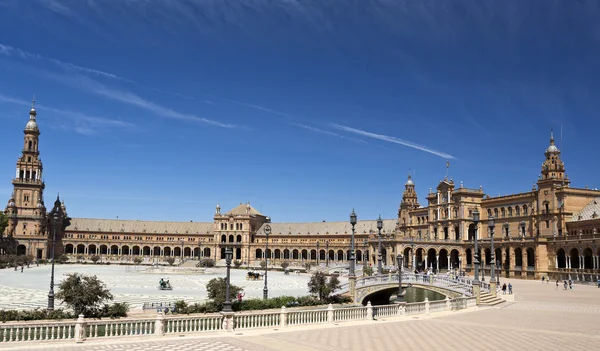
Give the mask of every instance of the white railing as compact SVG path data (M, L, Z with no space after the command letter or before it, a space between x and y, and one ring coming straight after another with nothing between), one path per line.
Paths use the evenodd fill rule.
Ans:
M242 314L233 316L235 320L234 329L248 329L267 328L278 327L280 320L280 312L271 312L269 313L262 313Z
M333 318L334 322L347 321L351 321L365 319L367 314L366 307L353 307L351 308L345 308L337 309L333 311Z
M10 322L0 325L0 343L58 340L73 340L79 343L87 339L96 340L104 338L155 336L170 334L213 332L231 332L235 330L242 330L264 328L284 328L290 326L340 323L349 321L368 320L390 317L424 314L467 308L476 306L476 298L470 297L435 301L429 301L377 306L373 306L368 301L367 306L334 308L330 303L326 309L294 309L289 311L283 306L280 311L232 312L216 314L176 315L167 317L161 312L154 318L110 320L85 320L82 314L75 322Z
M408 273L402 273L402 282L408 284L428 285L438 287L464 295L473 296L472 280L458 277L453 277L442 275L432 275ZM380 275L357 278L356 281L356 288L375 285L383 284L398 283L398 274L388 274L386 275ZM349 283L345 283L340 286L336 293L342 294L349 291ZM482 282L481 287L482 291L489 291L489 284Z
M293 325L315 324L328 323L328 317L327 310L307 310L303 311L296 311L287 313L287 325Z
M196 332L215 331L222 329L222 316L219 314L215 314L209 315L194 316L194 315L170 317L165 319L164 330L165 334L176 334Z
M16 324L9 322L0 327L0 334L1 342L9 342L37 341L60 340L69 340L74 339L74 334L76 323L74 322L47 322L43 323L27 322L23 324Z
M125 320L91 321L86 323L84 338L91 338L114 337L121 336L135 336L153 334L155 329L154 324L155 320L153 319L132 320L124 319Z

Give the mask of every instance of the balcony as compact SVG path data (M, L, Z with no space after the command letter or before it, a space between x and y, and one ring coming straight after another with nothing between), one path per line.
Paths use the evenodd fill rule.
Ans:
M40 179L35 179L17 178L13 178L12 181L13 184L29 184L38 185L42 185L45 183Z

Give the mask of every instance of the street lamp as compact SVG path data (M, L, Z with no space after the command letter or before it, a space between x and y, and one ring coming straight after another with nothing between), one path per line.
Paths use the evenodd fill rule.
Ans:
M382 252L381 234L381 230L383 227L383 222L381 218L381 216L380 215L377 221L378 235L378 275L382 275L382 257L381 250Z
M232 306L232 304L230 296L230 270L233 254L232 248L228 247L225 250L226 268L227 266L226 273L226 299L224 303L223 302L223 307L222 312L232 312L231 304Z
M354 242L355 226L357 222L357 217L355 213L354 208L352 212L350 215L350 223L352 227L351 245L350 260L350 266L349 277L354 277L355 275L355 247Z
M494 235L495 221L493 216L490 216L488 220L488 227L490 231L490 241L491 249L490 256L491 275L490 282L494 282L495 278L495 262L494 239Z
M320 251L319 247L320 249L320 243L318 240L316 243L317 249L317 253L316 258L317 262L317 266L319 266L319 261Z
M55 297L54 290L55 250L56 233L61 225L63 214L61 207L61 203L58 195L52 210L49 214L53 233L52 234L52 243L51 258L52 262L51 273L51 277L50 288L48 296L48 304L47 311L54 311L54 301Z
M328 267L329 259L329 242L327 239L325 243L326 245L326 267Z
M496 282L498 287L500 283L499 276L500 278L501 268L501 261L499 260L497 260L497 265Z
M268 285L267 281L268 269L268 237L271 232L271 226L267 224L263 230L265 234L266 238L265 262L265 271L264 282L263 295L263 299L268 299Z
M400 254L397 255L398 271L398 279L399 281L398 292L396 300L398 303L402 302L402 297L403 293L402 288L402 274L403 256Z
M184 255L184 239L182 238L180 239L181 245L180 259L181 263L183 263Z
M478 224L480 220L480 214L479 212L476 208L473 212L473 222L475 227L474 240L474 266L475 264L474 278L473 283L475 284L479 284L479 267L480 261L479 263L478 246L478 240L477 236L478 232Z

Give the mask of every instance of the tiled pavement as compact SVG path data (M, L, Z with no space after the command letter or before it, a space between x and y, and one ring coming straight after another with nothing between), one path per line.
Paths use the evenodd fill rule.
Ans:
M553 286L531 281L517 281L512 281L516 295L516 302L508 302L497 308L476 308L471 311L447 312L436 315L407 318L403 321L396 320L346 323L338 326L296 327L280 330L247 331L219 336L171 338L123 341L115 340L103 344L87 342L81 345L41 345L37 348L28 347L27 350L142 350L146 351L171 350L210 350L221 351L244 350L285 350L304 351L357 350L389 351L402 349L409 350L528 350L585 350L600 349L600 323L599 319L600 299L600 288L579 286L573 291L556 290Z

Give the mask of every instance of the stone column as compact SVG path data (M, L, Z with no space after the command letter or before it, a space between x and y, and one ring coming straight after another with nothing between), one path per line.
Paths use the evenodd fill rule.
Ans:
M154 335L159 336L164 336L165 332L165 318L164 313L162 310L157 314L155 322Z
M352 297L354 303L357 299L356 292L356 276L349 276L349 292L351 297Z
M515 257L515 250L513 247L509 247L509 277L514 277L515 273L516 262Z
M76 322L75 329L75 339L76 343L82 343L85 339L85 331L86 325L83 314L80 314Z
M450 255L447 256L447 265L449 271L451 267L451 252Z
M479 305L480 303L480 287L479 283L475 284L474 282L473 287L473 293L476 298L476 304Z
M436 255L436 272L439 273L439 255Z

